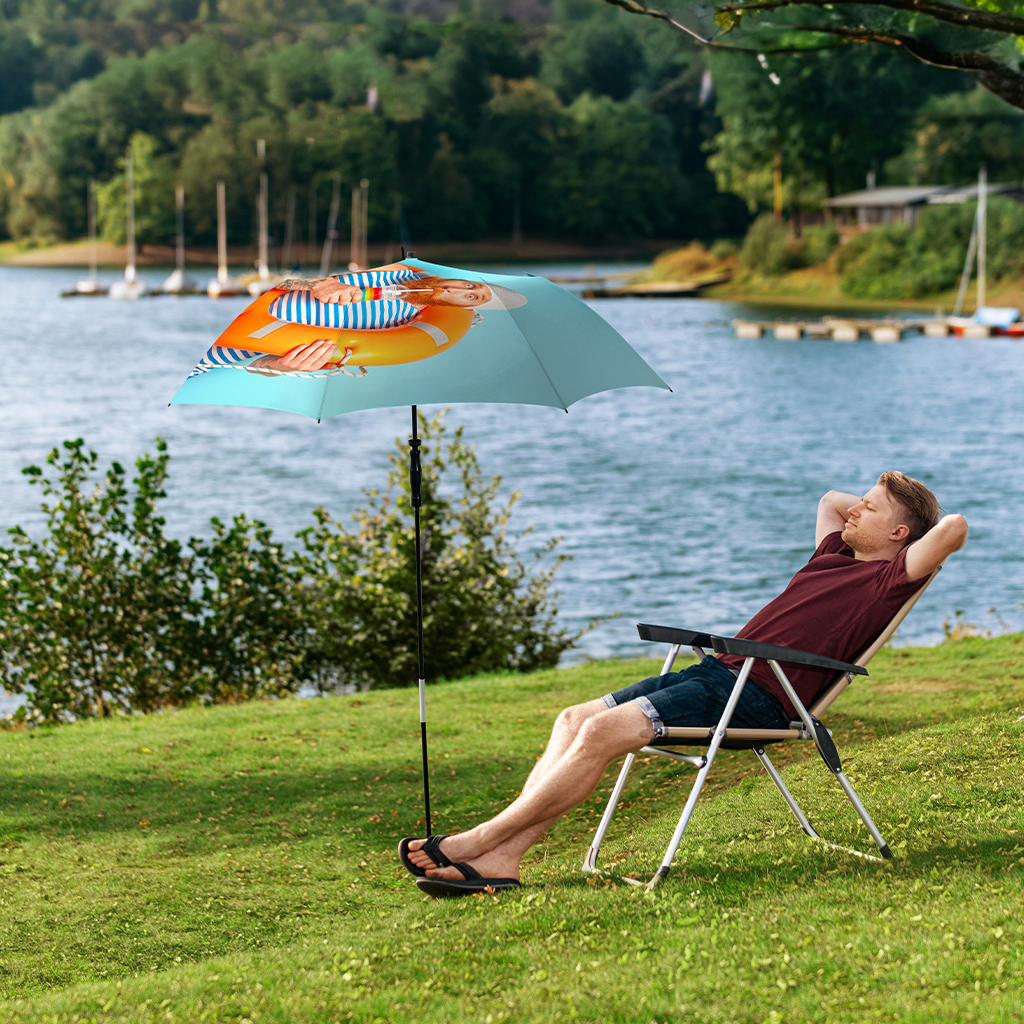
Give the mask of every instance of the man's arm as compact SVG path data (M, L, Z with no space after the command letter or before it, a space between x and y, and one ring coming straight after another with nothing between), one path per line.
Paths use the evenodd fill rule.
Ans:
M912 581L924 578L932 572L952 553L962 548L966 542L968 534L968 526L964 516L957 514L951 514L946 516L924 536L908 547L905 562L907 576Z
M848 510L862 500L860 496L831 490L820 499L817 514L815 536L815 548L828 535L843 529L848 518Z

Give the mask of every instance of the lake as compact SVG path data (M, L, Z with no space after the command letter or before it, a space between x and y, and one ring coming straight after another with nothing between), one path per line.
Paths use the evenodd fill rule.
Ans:
M592 396L565 412L546 408L472 404L451 409L448 424L463 424L486 473L503 475L506 490L522 490L512 527L537 526L534 538L563 537L562 550L575 556L560 572L561 618L571 629L619 612L583 637L575 657L637 656L645 651L634 630L638 620L733 632L779 591L812 552L816 500L830 487L863 493L883 469L899 468L932 486L946 510L964 513L972 531L967 548L953 557L898 633L898 642L937 642L954 613L986 630L1024 629L1024 526L1017 510L1024 507L1024 344L1005 340L911 339L896 345L734 339L730 319L772 314L755 306L708 300L592 299L592 304L673 387L673 393L635 387ZM361 489L382 484L394 438L408 436L408 409L373 410L316 423L294 415L255 409L166 405L197 360L246 302L199 297L147 299L132 303L58 297L80 275L74 271L0 267L3 369L0 375L0 532L18 523L37 535L42 525L38 493L19 472L66 438L84 437L105 465L116 459L130 464L160 436L168 438L172 457L169 496L161 507L172 536L208 535L208 519L244 513L264 520L284 539L312 522L310 510L321 503L342 520L362 502ZM154 285L166 274L147 273ZM556 268L520 267L535 273Z

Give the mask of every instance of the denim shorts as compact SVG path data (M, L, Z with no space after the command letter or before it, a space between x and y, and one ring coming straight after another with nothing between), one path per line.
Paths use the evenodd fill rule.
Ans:
M646 679L602 697L609 709L632 701L649 717L656 729L660 726L679 727L712 727L718 724L736 681L736 675L715 657L708 655L699 663L684 670ZM729 724L734 727L779 729L788 728L791 719L777 699L748 679Z

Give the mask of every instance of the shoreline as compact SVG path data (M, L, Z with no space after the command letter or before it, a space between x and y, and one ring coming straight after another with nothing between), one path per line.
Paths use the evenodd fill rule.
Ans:
M684 244L672 239L642 239L588 246L571 240L549 239L524 239L518 244L503 238L466 242L438 242L412 243L418 258L434 262L496 262L651 261L658 253ZM0 265L31 267L89 267L90 247L87 239L32 248L13 241L0 242ZM144 243L137 246L136 264L142 266L173 268L176 258L175 246ZM97 243L97 266L103 270L122 269L127 260L126 246ZM186 267L217 267L216 246L186 246ZM368 259L371 265L381 265L401 258L401 246L397 243L373 243L368 246ZM256 244L228 246L228 264L236 267L255 263L258 253ZM296 245L295 261L306 266L320 265L321 247ZM339 261L347 255L348 245L340 244L336 250Z

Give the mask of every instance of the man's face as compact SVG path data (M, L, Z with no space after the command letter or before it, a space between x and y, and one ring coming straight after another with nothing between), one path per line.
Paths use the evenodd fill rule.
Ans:
M445 301L450 304L466 307L474 307L489 301L493 294L487 285L471 281L454 279L447 279L442 282L439 289Z
M866 555L876 553L893 541L902 539L894 535L900 526L900 508L882 485L876 484L864 496L861 500L849 508L847 521L842 532L842 538L855 552Z

